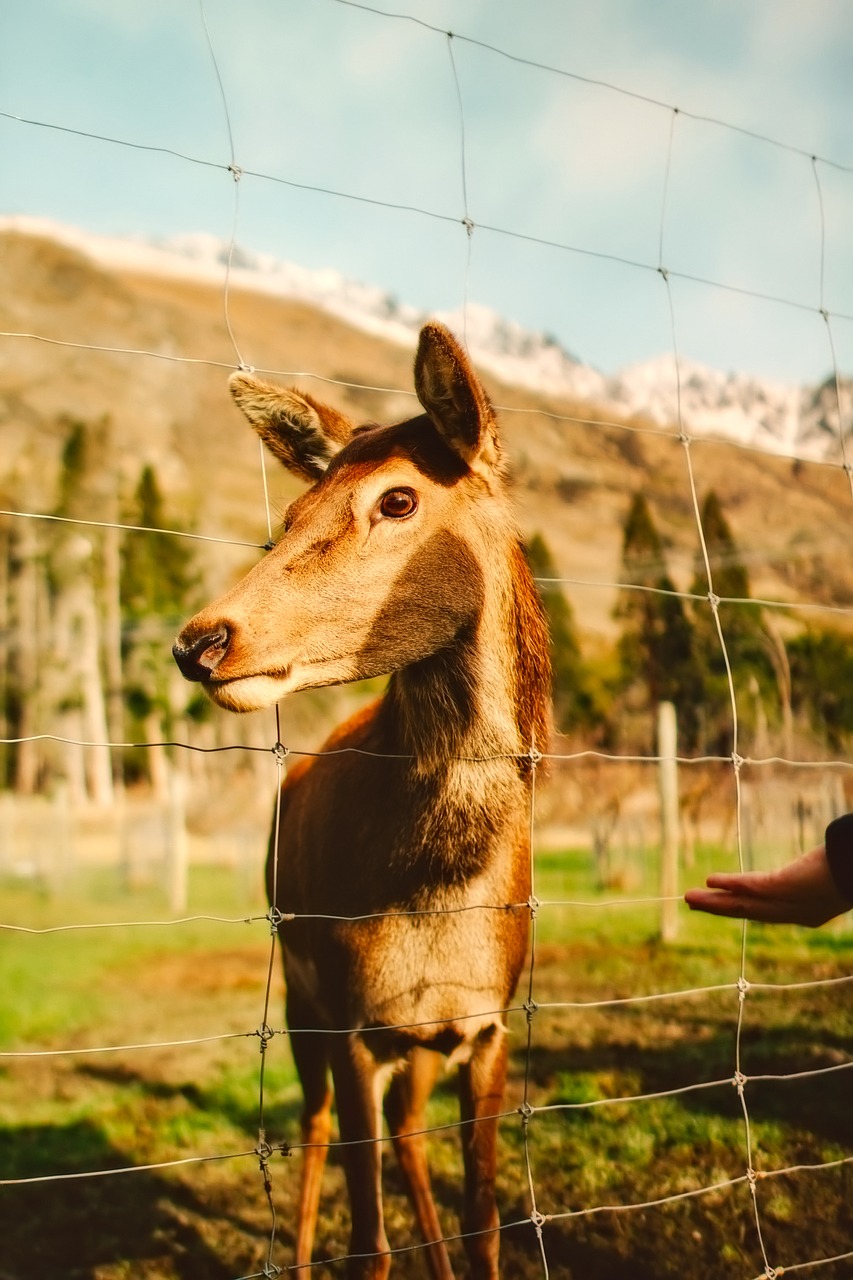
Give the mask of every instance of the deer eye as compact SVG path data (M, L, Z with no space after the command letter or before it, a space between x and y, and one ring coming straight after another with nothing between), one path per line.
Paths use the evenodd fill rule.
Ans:
M379 507L380 514L386 518L403 519L412 515L418 508L418 499L416 493L411 488L394 488L385 493L380 500Z

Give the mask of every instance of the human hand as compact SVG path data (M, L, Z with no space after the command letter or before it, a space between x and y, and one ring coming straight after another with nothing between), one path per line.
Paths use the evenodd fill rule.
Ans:
M684 896L689 908L720 916L748 919L761 922L798 924L811 927L817 927L850 909L851 904L839 891L831 873L824 846L818 846L781 868L770 872L712 873L706 880L707 889L691 889Z

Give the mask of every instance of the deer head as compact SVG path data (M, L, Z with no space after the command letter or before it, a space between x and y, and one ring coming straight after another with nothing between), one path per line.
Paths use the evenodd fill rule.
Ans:
M173 655L186 678L200 682L216 704L237 712L259 709L296 690L366 678L397 671L447 648L467 628L475 626L483 608L484 582L497 540L516 537L503 495L500 452L493 410L461 347L442 325L431 323L422 328L415 363L415 389L424 413L393 426L355 426L337 411L296 390L279 388L240 371L230 378L233 397L272 454L312 486L287 509L277 544L235 587L188 622L173 645Z

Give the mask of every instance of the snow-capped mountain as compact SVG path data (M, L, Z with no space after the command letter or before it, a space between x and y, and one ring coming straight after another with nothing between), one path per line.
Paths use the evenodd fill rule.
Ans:
M612 402L663 425L678 422L680 410L682 424L694 435L724 437L768 452L810 459L839 458L841 453L839 424L839 393L846 438L850 438L853 380L840 378L838 389L833 376L816 387L799 387L734 373L725 373L683 358L676 364L670 354L631 366L607 381L607 393Z
M376 287L355 282L333 269L312 270L262 254L249 253L237 247L232 251L213 236L193 235L170 238L156 246L166 254L177 254L198 265L214 267L220 274L229 261L233 282L311 302L360 327L411 346L427 315ZM463 308L434 315L462 335L474 359L510 384L535 388L543 392L594 401L605 397L605 377L564 350L552 337L530 331L476 302Z
M691 434L719 436L774 453L810 459L841 458L838 397L834 377L817 386L803 388L721 371L681 358L677 369L672 355L661 355L608 376L583 363L548 335L531 331L473 301L463 309L436 315L464 338L475 362L507 383L608 408L621 417L635 414L667 428L680 422ZM250 252L206 234L181 235L158 241L99 236L40 218L0 217L0 231L13 230L61 241L106 266L222 282L227 267L233 285L310 302L365 330L406 345L413 345L425 314L374 286L350 280L332 268L313 270L260 253ZM853 452L853 378L841 380L841 415L849 452Z
M672 355L665 355L626 368L607 383L613 401L661 424L677 422L680 414L683 423L692 433L719 435L774 452L795 453L798 441L801 392L797 387L756 379L745 375L721 372L682 358L677 367Z

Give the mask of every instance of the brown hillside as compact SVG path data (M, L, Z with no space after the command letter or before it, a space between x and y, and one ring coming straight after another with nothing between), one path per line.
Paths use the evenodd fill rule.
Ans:
M0 329L39 336L0 339L0 497L4 506L47 512L55 506L60 456L70 420L107 421L117 444L119 500L125 501L146 462L155 465L171 509L186 528L260 544L267 537L258 445L226 397L226 373L238 362L226 328L221 289L189 280L105 270L83 255L47 239L8 232L0 237ZM595 407L562 402L506 386L487 374L483 378L500 407L525 532L542 531L568 584L567 591L588 642L612 636L613 586L619 576L622 519L632 493L645 491L671 550L671 570L679 587L688 587L698 546L685 449L674 432L646 431L642 422L602 423ZM850 554L853 507L848 479L841 469L794 463L719 442L695 441L690 449L699 501L710 487L717 490L749 568L754 595L785 601L853 605L853 567ZM275 370L360 419L404 416L411 408L411 351L360 331L312 306L234 289L229 304L230 323L244 360L260 369ZM211 587L253 557L251 550L218 550L209 557ZM293 483L272 465L268 469L273 506L280 511ZM106 509L91 518L110 518Z

